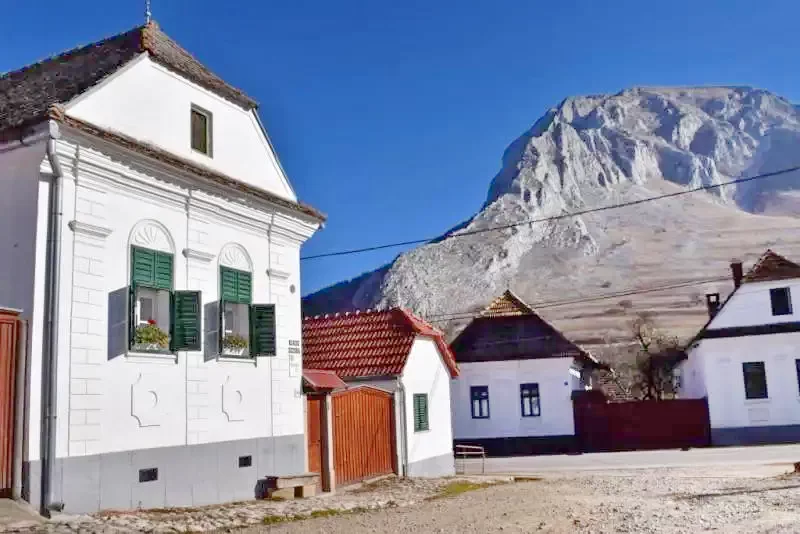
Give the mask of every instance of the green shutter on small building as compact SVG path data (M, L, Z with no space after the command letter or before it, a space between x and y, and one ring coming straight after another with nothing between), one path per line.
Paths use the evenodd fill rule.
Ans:
M276 329L275 304L253 304L250 308L250 352L251 356L271 356L276 354Z
M222 267L220 269L220 288L221 300L239 303L250 304L252 300L252 278L251 273Z
M429 430L428 411L428 394L413 394L414 420L414 432Z
M188 350L197 351L201 350L201 337L202 333L201 322L201 291L174 291L173 296L171 350Z
M159 289L172 290L173 265L173 255L167 253L150 250L137 247L132 247L131 270L131 279L132 285L136 285Z

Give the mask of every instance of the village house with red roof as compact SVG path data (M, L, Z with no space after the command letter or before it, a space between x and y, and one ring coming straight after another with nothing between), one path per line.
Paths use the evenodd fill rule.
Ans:
M768 249L745 274L741 262L733 262L731 266L734 289L723 303L718 293L706 295L710 319L687 346L687 359L679 365L680 396L684 398L708 398L712 445L738 445L776 443L794 443L800 441L800 411L797 406L800 395L800 309L794 310L794 300L800 297L800 265Z
M389 310L346 313L304 318L303 327L303 356L304 378L310 388L334 384L337 377L350 388L368 388L388 392L392 395L394 431L392 436L396 470L401 475L425 477L454 475L454 465L451 417L450 382L460 373L442 332L405 309L394 308ZM353 454L370 455L370 447L382 448L385 444L364 439L353 445L361 449ZM322 370L335 373L336 377L319 375ZM365 422L360 429L369 433L370 422ZM349 445L339 443L340 456L348 456L341 448Z

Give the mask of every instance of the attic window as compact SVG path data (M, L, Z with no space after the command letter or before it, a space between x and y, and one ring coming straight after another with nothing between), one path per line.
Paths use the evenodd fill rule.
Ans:
M770 290L770 295L772 311L772 316L788 315L792 315L792 310L790 290L787 286L783 288L775 288Z
M192 104L191 111L191 145L192 149L210 157L212 156L212 114Z

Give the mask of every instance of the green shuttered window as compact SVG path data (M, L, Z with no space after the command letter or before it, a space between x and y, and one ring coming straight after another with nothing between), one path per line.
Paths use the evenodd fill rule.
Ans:
M250 352L252 356L271 356L276 354L276 329L275 304L255 304L250 306Z
M428 394L414 394L413 397L414 421L414 431L417 432L429 430L428 405Z
M202 343L201 310L201 293L197 291L172 291L173 281L174 258L172 254L138 247L131 247L131 281L129 293L129 349L138 351L173 352L180 350L201 350Z

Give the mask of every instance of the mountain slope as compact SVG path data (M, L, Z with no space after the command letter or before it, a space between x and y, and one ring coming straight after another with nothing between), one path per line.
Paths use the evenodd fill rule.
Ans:
M786 100L766 91L743 87L708 87L700 88L634 88L617 94L569 98L549 111L505 151L500 172L492 179L484 207L467 223L440 240L400 255L390 265L306 297L304 307L309 314L402 304L453 330L463 321L445 321L443 314L471 312L509 287L534 305L568 299L582 302L544 308L543 313L574 338L588 342L623 336L625 321L634 313L647 310L657 313L662 324L679 334L688 335L704 320L703 293L727 284L702 284L630 296L620 295L628 290L667 286L725 276L729 259L753 259L769 246L790 257L800 257L800 243L796 238L800 225L800 172L629 207L466 236L457 234L630 201L800 165L800 111ZM615 293L615 298L596 298Z

